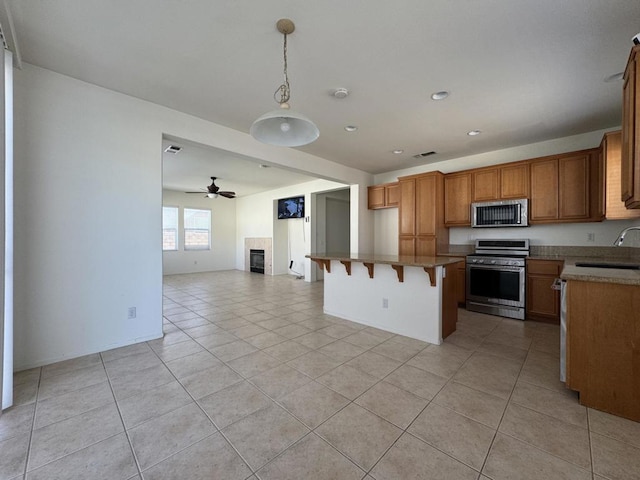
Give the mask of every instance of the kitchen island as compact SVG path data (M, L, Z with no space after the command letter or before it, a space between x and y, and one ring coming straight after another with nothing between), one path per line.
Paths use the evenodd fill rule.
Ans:
M340 253L313 253L306 256L325 270L324 281L324 313L387 331L439 345L443 339L455 331L457 319L456 276L457 264L465 260L459 257L371 255Z

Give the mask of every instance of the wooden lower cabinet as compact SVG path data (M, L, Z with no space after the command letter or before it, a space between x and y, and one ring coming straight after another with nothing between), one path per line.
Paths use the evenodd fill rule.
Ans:
M555 280L560 275L563 265L563 261L554 260L532 259L527 259L526 268L526 319L555 324L560 324L560 292L552 288Z
M609 283L574 281L570 279L567 283L567 341L566 346L567 376L566 383L568 387L580 393L580 404L640 422L640 317L640 286Z
M443 279L442 294L442 335L443 339L455 332L456 328L458 311L457 292L457 279L455 274L458 264L451 264L443 267L445 270L445 275Z
M456 264L456 280L457 284L456 291L457 301L459 305L464 306L466 303L466 264L464 260L460 263Z

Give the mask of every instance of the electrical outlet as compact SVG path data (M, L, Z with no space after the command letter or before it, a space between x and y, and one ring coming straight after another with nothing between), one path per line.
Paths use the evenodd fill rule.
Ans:
M383 309L387 309L388 307L388 300L387 298L383 298L382 301L382 307Z
M136 307L129 307L128 310L127 318L130 319L135 319L136 317Z
M587 235L587 241L590 242L595 242L595 233L593 232L588 232Z

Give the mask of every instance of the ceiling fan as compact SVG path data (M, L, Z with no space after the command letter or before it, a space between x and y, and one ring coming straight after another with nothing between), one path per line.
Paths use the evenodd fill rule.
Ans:
M219 195L228 198L235 198L236 195L235 192L227 191L220 191L220 187L215 185L215 181L217 177L209 177L212 179L212 183L207 188L205 196L209 198L215 198ZM190 194L195 193L200 194L204 191L199 191L197 192L184 192Z

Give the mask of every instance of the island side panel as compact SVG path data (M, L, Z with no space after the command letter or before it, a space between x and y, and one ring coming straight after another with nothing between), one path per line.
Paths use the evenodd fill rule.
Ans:
M398 276L390 264L375 264L374 278L369 278L368 269L361 263L353 262L350 277L344 268L338 268L338 262L332 260L331 273L324 273L324 313L438 345L442 343L442 288L443 282L441 266L436 267L436 286L432 288L429 276L422 267L404 266L404 282L398 282ZM387 299L387 308L383 308L383 299Z

